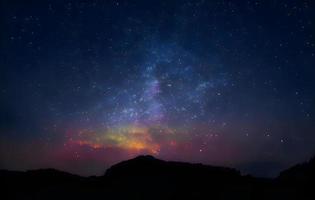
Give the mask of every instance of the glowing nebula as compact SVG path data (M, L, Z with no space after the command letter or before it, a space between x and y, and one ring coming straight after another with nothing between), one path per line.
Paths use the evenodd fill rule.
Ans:
M123 149L129 152L145 152L153 154L158 154L160 150L160 145L156 142L153 139L148 128L134 125L129 125L129 126L114 128L108 130L102 133L100 132L90 132L86 131L80 132L77 139L71 141L80 145L85 145L89 146L93 148L106 148L110 147L119 148Z

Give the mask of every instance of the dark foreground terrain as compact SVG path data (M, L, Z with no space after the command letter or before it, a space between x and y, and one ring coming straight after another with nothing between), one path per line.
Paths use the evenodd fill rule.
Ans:
M150 156L141 156L130 160L125 161L113 166L107 170L104 176L96 177L82 177L51 169L36 170L23 172L0 170L1 193L0 199L92 199L163 199L240 199L244 200L249 199L315 199L315 158L307 162L293 167L284 171L275 179L266 179L256 178L249 176L242 176L237 170L228 168L207 166L206 165L175 162L168 162L156 159Z

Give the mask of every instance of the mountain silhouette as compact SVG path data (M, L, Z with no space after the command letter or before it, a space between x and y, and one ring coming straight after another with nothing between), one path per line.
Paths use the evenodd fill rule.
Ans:
M240 172L234 169L222 167L217 167L209 166L201 164L192 164L188 163L178 162L169 161L169 162L157 159L152 156L148 155L146 156L140 156L130 160L119 163L113 166L106 171L105 177L113 179L122 178L122 179L131 177L154 178L152 177L159 178L165 176L169 178L182 178L180 177L191 178L204 179L210 176L213 179L224 178L228 178L232 179L240 178Z
M280 173L279 178L280 180L294 182L301 184L299 183L315 183L315 156L307 162L299 164L296 165Z
M275 179L257 178L250 176L242 176L238 170L230 168L170 161L163 161L147 155L148 156L140 156L133 159L121 162L109 168L103 176L95 177L83 177L52 169L44 169L21 172L16 171L0 170L0 177L1 189L0 198L3 199L243 199L315 199L312 190L314 184L315 160L314 158L308 162L294 166L284 171Z

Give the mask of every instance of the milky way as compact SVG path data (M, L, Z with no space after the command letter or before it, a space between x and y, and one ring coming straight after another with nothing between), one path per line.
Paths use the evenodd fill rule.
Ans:
M127 72L123 69L117 69L123 74L127 76L120 80L122 86L104 87L100 87L101 90L105 90L105 97L98 104L99 116L104 120L99 124L94 124L92 121L93 128L86 132L81 132L75 140L71 136L71 141L77 140L78 144L87 145L98 148L105 148L109 146L124 148L129 151L136 150L145 150L141 153L149 153L158 154L162 150L164 145L172 145L176 144L179 138L183 138L181 142L189 142L188 138L184 139L187 131L193 132L194 128L198 127L197 121L203 121L208 130L200 134L208 138L211 133L212 121L213 113L207 112L207 106L211 105L212 101L220 96L224 88L228 86L227 75L220 72L215 72L212 74L204 73L210 68L214 69L218 68L217 64L206 64L198 63L198 59L195 56L184 51L175 45L167 45L159 44L160 48L152 47L143 50L143 54L147 54L143 62L127 68ZM95 110L87 113L95 114ZM93 130L99 125L99 130Z
M307 1L248 1L244 2L224 1L105 1L44 1L30 3L5 1L0 8L2 15L0 25L2 32L1 36L0 107L0 168L23 170L27 169L49 167L85 175L99 175L114 163L142 154L150 154L162 159L237 167L243 171L263 176L273 176L280 170L314 155L315 70L314 29L314 3Z

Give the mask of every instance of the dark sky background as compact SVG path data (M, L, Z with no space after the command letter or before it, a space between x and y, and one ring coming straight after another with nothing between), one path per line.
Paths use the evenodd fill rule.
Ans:
M258 176L274 176L282 169L308 159L315 154L315 7L313 1L294 0L246 1L223 0L217 1L153 1L144 0L138 1L61 1L49 0L31 1L1 0L0 11L0 168L19 170L39 168L55 168L83 175L100 175L112 164L142 154L150 154L162 159L235 167Z

